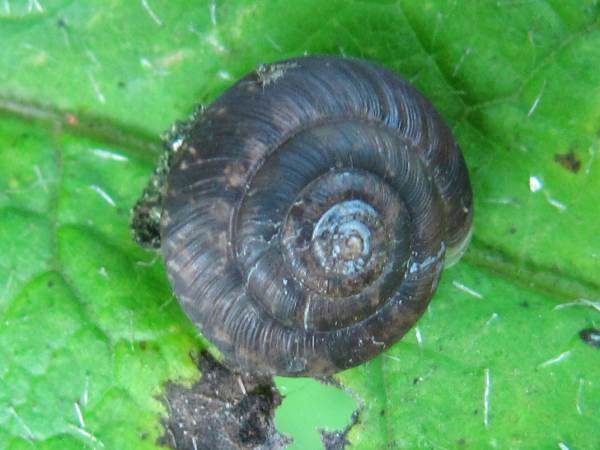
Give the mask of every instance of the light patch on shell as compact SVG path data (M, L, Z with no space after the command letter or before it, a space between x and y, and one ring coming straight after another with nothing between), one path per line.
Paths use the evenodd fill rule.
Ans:
M427 256L424 260L420 262L416 261L412 261L409 268L409 273L415 273L424 269L426 269L433 264L439 262L444 255L445 251L445 244L442 242L440 246L440 249L436 255Z
M231 188L238 188L244 184L246 180L246 174L247 170L242 162L237 161L226 165L224 172L225 177L227 186Z
M371 256L373 232L368 224L370 222L377 224L378 214L370 205L358 200L350 200L335 205L323 214L314 228L312 237L313 251L325 272L333 271L338 273L351 274L361 272Z
M224 107L221 107L215 111L215 115L219 117L222 117L226 115L228 111L228 109L226 106L222 106Z
M275 82L283 77L288 70L298 67L298 63L281 63L277 64L262 64L257 67L256 72L258 79L259 83L263 85L263 87L267 86Z
M264 143L255 137L249 136L246 144L247 150L245 155L248 160L253 164L254 164L263 158L266 152L266 147Z
M222 223L227 223L229 219L231 209L231 205L223 199L218 199L213 202L211 209L212 214L215 219Z
M220 248L227 248L227 247L229 244L228 239L228 235L226 231L221 231L223 232L218 233L216 239L219 244Z

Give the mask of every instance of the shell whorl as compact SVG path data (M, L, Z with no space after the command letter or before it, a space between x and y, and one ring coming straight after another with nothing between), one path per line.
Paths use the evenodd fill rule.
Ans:
M460 252L468 238L472 220L472 195L464 159L450 131L431 104L406 81L381 66L362 60L323 56L297 58L261 68L237 82L192 122L169 175L161 224L162 250L175 294L193 323L220 349L227 360L245 370L271 374L321 375L352 367L375 356L402 337L424 312L437 286L447 250Z

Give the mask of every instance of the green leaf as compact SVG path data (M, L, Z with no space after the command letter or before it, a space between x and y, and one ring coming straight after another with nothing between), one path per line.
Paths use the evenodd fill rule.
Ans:
M474 239L463 261L446 271L431 306L417 328L386 353L364 365L337 375L345 392L307 380L278 380L278 386L288 395L277 414L279 430L294 435L296 449L317 446L316 428L334 430L350 424L351 410L359 405L359 418L346 437L356 449L407 448L595 448L600 447L600 352L580 339L580 330L600 326L600 238L600 167L598 157L600 122L600 13L597 1L505 0L457 3L450 1L315 1L157 2L4 1L0 6L0 301L0 448L157 448L166 409L160 399L168 380L190 383L200 376L189 354L206 347L172 297L160 259L133 244L128 228L129 210L141 192L158 155L158 134L189 114L198 102L208 103L235 80L259 64L306 53L347 54L379 61L407 77L430 98L453 128L469 166L476 201Z
M172 298L161 265L153 254L141 250L132 243L128 228L129 206L141 190L151 166L131 154L127 156L105 144L73 137L16 119L4 118L0 123L0 142L3 176L0 182L2 228L0 243L2 250L0 281L4 287L0 310L3 325L0 329L0 448L13 448L19 442L36 442L36 448L52 448L60 441L60 448L98 447L119 448L126 442L135 442L138 448L155 448L154 441L160 434L157 418L164 408L156 397L165 379L191 377L196 370L187 352L200 345L196 334Z

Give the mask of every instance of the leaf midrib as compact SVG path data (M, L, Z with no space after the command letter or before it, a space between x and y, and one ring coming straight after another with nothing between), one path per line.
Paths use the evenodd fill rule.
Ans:
M600 283L569 273L559 273L554 269L535 264L531 259L511 254L495 248L492 244L475 238L464 257L464 261L477 268L499 276L517 284L522 285L541 293L547 294L559 301L570 300L578 298L594 298L600 291ZM162 143L158 136L152 137L149 133L131 129L124 130L111 121L78 114L76 124L67 122L72 114L56 109L0 96L0 117L4 115L41 123L56 129L56 132L79 135L98 140L106 145L115 146L134 153L136 157L140 157L148 162L156 160L162 148ZM102 127L90 128L90 124L101 123ZM28 213L39 214L36 210L27 210Z

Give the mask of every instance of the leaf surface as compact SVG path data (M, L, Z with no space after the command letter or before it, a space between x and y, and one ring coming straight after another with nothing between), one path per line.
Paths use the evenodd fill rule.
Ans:
M407 77L435 104L455 132L469 166L475 197L475 234L464 261L446 271L432 305L416 329L386 353L364 365L337 375L345 393L309 380L277 380L286 397L276 416L279 428L296 438L292 448L312 448L320 442L316 428L332 431L350 424L350 412L358 404L361 414L346 438L358 449L405 448L596 448L600 446L600 352L579 337L580 330L600 327L600 238L600 171L598 157L600 122L600 32L598 1L506 0L462 3L439 0L422 2L392 1L203 2L191 6L185 2L5 1L0 9L0 287L0 448L157 448L166 408L161 398L168 380L191 383L199 376L190 354L206 347L172 297L161 260L132 243L128 226L130 209L141 192L161 148L157 135L260 64L306 53L328 53L357 56L379 61Z

